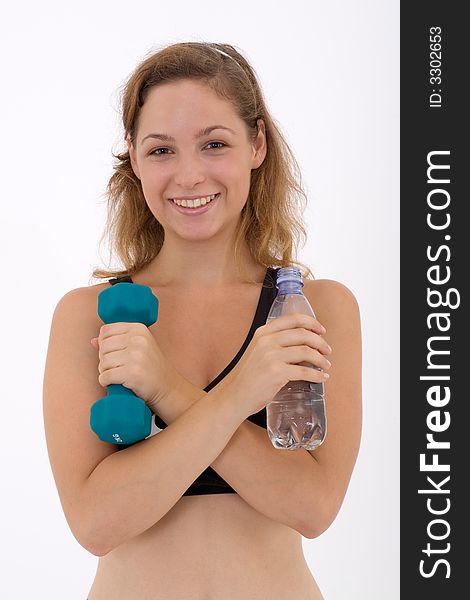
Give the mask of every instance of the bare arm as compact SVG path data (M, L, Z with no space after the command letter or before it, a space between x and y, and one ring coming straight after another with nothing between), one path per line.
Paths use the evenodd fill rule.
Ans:
M129 539L140 534L156 523L171 509L193 482L215 459L226 445L237 428L245 418L245 414L235 409L229 398L214 389L198 402L192 406L160 433L122 451L111 454L98 464L90 475L83 488L82 506L86 507L84 518L90 529L87 537L90 550L97 555L104 555Z
M319 280L305 285L305 294L315 308L319 321L327 327L326 338L333 347L331 378L325 386L328 426L326 441L314 451L298 450L291 452L276 450L272 445L265 430L247 420L242 423L223 450L210 466L252 507L269 518L292 527L308 538L317 537L330 526L339 511L345 496L359 449L361 433L362 406L361 397L361 329L359 308L354 296L345 286L330 280ZM174 402L162 404L159 414L167 424L178 414L200 398L205 393L183 378L182 387L174 393ZM229 386L233 370L212 391ZM234 396L232 402L238 402Z
M194 406L181 403L178 395L168 398L169 411L176 410L173 423L160 433L118 453L116 445L100 441L90 428L90 408L107 392L97 381L98 357L89 340L98 334L101 323L96 311L97 296L103 285L95 288L81 288L68 292L58 303L53 314L43 382L43 401L44 423L48 453L63 511L73 535L82 546L97 555L102 555L155 524L172 507L191 484L216 458L246 416L235 410L229 395L220 396L220 390L213 390Z
M260 513L275 521L286 525L298 531L305 537L312 537L312 511L314 515L314 524L319 531L326 526L323 520L324 507L327 502L325 479L322 467L315 461L307 450L301 449L291 452L278 450L274 448L265 429L245 419L239 426L226 445L210 465L247 503ZM157 413L165 423L170 424L181 414L208 394L182 377L179 388L172 391L171 398L166 398L159 406ZM234 406L239 402L227 388L231 380L232 371L215 387L209 393L217 391Z

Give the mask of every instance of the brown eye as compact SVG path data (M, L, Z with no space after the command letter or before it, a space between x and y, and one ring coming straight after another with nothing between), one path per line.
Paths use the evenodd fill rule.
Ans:
M210 146L214 144L218 144L223 147L226 147L226 144L219 142L212 142L207 145ZM220 149L218 148L213 148L216 149Z
M157 153L158 151L163 150L168 150L168 148L157 148L149 153L149 155L157 156L161 156L162 154Z

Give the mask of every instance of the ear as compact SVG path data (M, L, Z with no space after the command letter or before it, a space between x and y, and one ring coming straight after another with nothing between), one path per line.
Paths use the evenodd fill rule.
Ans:
M252 169L256 169L261 165L265 158L267 150L265 124L263 119L257 119L258 133L255 141L253 147Z
M136 157L136 153L131 141L129 133L126 138L126 141L128 148L131 164L133 171L137 178L140 180L140 172L137 163Z

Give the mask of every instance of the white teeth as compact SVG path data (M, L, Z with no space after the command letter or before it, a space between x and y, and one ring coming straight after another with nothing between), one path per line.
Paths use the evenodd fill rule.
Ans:
M172 199L173 202L180 206L192 208L203 206L213 200L217 194L213 194L213 195L205 197L194 199L196 200L178 200Z

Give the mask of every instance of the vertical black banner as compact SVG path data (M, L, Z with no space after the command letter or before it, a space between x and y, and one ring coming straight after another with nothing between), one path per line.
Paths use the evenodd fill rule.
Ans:
M468 215L469 194L466 188L470 169L470 161L465 142L469 134L468 108L464 109L468 86L468 24L463 15L463 2L401 2L401 110L401 291L401 427L400 446L401 482L401 599L451 600L470 597L467 540L470 506L467 496L470 480L467 458L470 454L469 384L466 379L470 372L470 330L468 314L468 297L470 222Z

